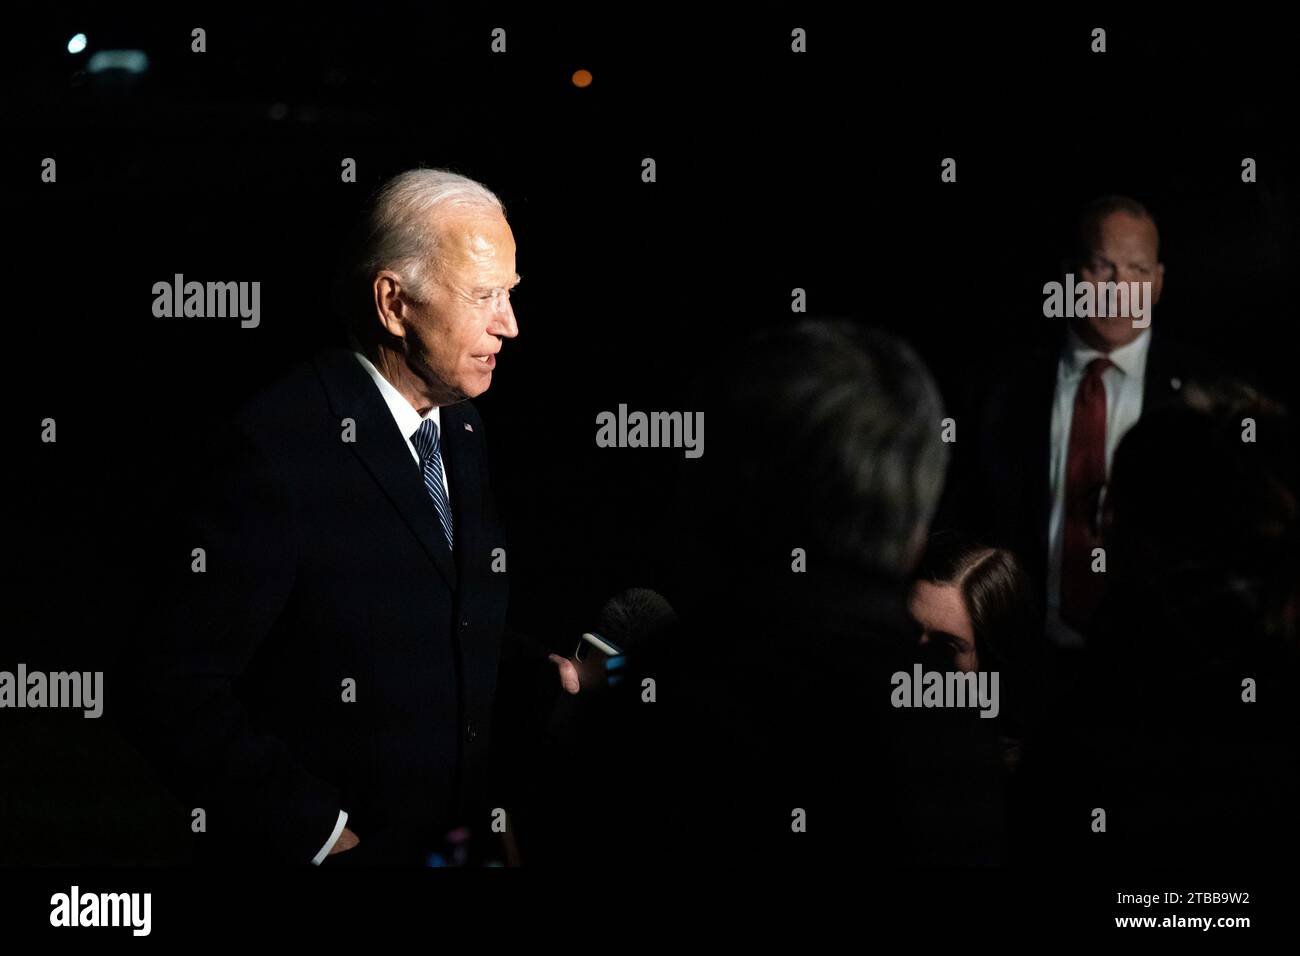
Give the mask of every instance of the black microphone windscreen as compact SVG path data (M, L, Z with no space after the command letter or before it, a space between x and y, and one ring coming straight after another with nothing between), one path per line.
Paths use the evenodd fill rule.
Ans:
M624 651L629 651L634 647L669 631L677 624L677 615L669 602L657 592L646 588L631 588L608 600L599 614L597 627L599 633Z

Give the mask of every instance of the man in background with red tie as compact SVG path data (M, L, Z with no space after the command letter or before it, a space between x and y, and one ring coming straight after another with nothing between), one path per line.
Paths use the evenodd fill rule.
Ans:
M1048 637L1059 648L1080 648L1104 588L1099 523L1111 461L1122 438L1149 409L1177 399L1186 381L1214 376L1206 357L1177 341L1161 323L1152 321L1152 307L1161 300L1165 269L1160 259L1159 232L1154 218L1142 204L1128 197L1109 196L1091 202L1080 215L1073 271L1076 283L1149 283L1140 314L1133 299L1122 299L1115 315L1076 316L1057 326L1043 347L1010 357L1008 368L980 368L971 412L960 416L954 469L936 527L962 526L994 544L1014 549L1040 585Z
M1050 436L1050 510L1048 531L1047 618L1048 635L1062 645L1078 644L1102 593L1104 578L1095 550L1101 546L1100 525L1102 498L1115 448L1141 415L1151 335L1149 323L1136 315L1132 298L1115 316L1100 314L1072 319L1058 364ZM1123 283L1127 288L1149 288L1148 309L1158 303L1163 288L1164 266L1159 259L1159 232L1153 219L1139 203L1115 197L1093 205L1081 221L1079 281L1095 284L1108 282Z

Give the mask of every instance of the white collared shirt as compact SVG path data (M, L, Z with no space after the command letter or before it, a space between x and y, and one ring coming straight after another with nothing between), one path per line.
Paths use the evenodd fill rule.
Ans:
M1124 435L1137 423L1142 411L1146 364L1150 341L1150 329L1144 329L1135 340L1107 354L1090 347L1071 328L1058 361L1055 395L1052 412L1050 444L1050 482L1051 504L1048 532L1047 603L1047 628L1049 636L1061 646L1082 646L1082 636L1059 620L1063 551L1066 474L1070 431L1076 394L1089 361L1099 357L1108 358L1112 364L1102 374L1107 403L1105 454L1105 466L1108 479L1114 452Z
M420 463L419 456L411 440L424 419L432 419L437 427L441 445L442 428L440 418L440 406L433 406L423 417L409 402L382 374L377 368L363 353L354 348L353 353L375 382L389 409L402 435L406 437L408 448L418 467ZM450 495L445 466L442 471L442 481L449 503Z

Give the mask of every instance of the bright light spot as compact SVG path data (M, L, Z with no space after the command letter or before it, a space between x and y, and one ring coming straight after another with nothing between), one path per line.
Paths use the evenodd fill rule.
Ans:
M76 54L81 52L87 47L87 36L83 33L78 33L69 40L67 45L67 49L70 54Z

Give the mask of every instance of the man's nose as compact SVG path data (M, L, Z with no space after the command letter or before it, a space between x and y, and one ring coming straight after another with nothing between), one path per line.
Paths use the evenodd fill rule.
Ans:
M515 338L519 333L517 322L512 306L508 300L496 311L488 330L490 334L501 336L507 338Z

